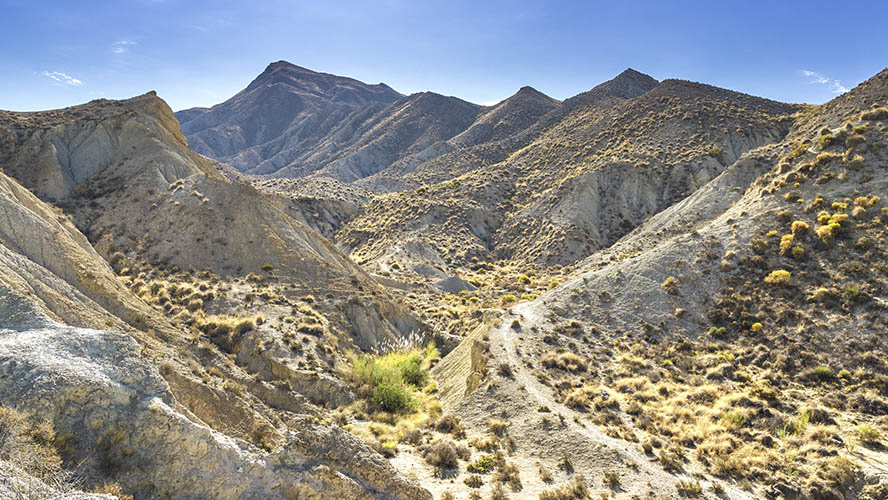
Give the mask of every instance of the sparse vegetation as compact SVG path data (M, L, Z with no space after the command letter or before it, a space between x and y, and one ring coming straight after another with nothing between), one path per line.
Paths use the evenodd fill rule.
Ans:
M492 472L496 466L498 461L494 455L483 455L467 465L467 471L472 473L485 474Z
M154 361L176 395L212 428L270 451L280 450L295 428L311 446L310 428L353 433L385 457L407 465L444 500L458 487L471 498L503 498L540 478L528 491L544 500L592 498L582 475L590 458L571 456L602 434L645 452L642 456L609 449L613 470L592 469L602 497L655 494L628 482L655 467L684 480L665 496L702 497L711 480L748 490L751 496L798 491L800 496L861 495L863 463L883 452L888 372L883 335L888 279L888 210L869 189L883 189L885 142L886 110L853 107L880 101L885 78L878 78L879 93L856 90L833 106L782 105L673 81L674 92L654 92L602 106L580 106L530 135L519 151L508 151L515 140L497 140L497 147L443 146L415 156L390 191L386 172L365 180L370 190L314 177L292 183L271 175L253 184L282 196L276 215L298 212L301 222L290 227L262 226L229 213L218 190L195 175L160 185L159 193L130 190L117 193L98 182L79 187L55 217L66 228L85 228L125 289L79 290L104 306L83 323L117 332L118 303L139 310L128 321L147 361ZM332 238L367 274L320 238L308 253L285 237L305 225ZM127 213L128 230L108 219L106 206L125 205L129 197L148 200L144 211ZM60 441L49 432L28 428L21 440L52 457ZM203 215L196 221L237 221L238 238L222 238L229 228L203 228L186 217L192 210ZM441 353L421 346L426 338L438 339L452 355L431 372ZM50 310L63 303L38 282L33 289ZM166 238L188 233L197 248L171 249ZM385 142L373 155L402 164ZM390 488L381 469L371 472L373 487ZM73 265L69 283L96 269ZM422 331L403 340L397 332L419 326ZM204 394L213 397L208 407L190 399ZM442 412L438 399L467 420ZM325 190L344 196L328 203ZM113 484L101 490L125 497ZM371 345L379 352L350 354ZM8 136L19 147L20 129Z
M36 478L46 483L64 487L68 485L73 479L71 475L63 469L61 459L55 445L60 442L50 421L44 421L33 422L25 414L7 406L0 406L0 459ZM29 495L26 490L23 494L26 499Z
M868 111L864 112L861 116L861 120L872 121L877 121L884 120L888 119L888 107L881 107Z
M584 478L580 475L576 476L571 484L554 489L544 491L539 494L539 500L584 500L592 498Z
M540 361L542 365L548 368L555 368L575 373L587 371L588 361L584 358L574 353L568 352L558 353L550 352L542 357Z
M703 489L699 481L685 481L683 480L678 482L676 486L679 494L684 497L693 498L701 497L703 493Z

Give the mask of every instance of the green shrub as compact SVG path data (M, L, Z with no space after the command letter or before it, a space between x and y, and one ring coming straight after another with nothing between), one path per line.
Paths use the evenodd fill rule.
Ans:
M806 412L802 412L797 418L785 423L782 429L778 433L778 435L781 439L791 435L800 435L804 433L810 421L810 413Z
M402 386L390 383L382 383L375 388L370 400L371 405L381 410L392 413L408 413L414 411L417 406L417 402Z
M512 294L506 294L501 297L501 304L504 305L508 305L516 302L517 300L516 296Z
M380 356L363 356L357 359L353 364L351 377L356 383L369 385L375 387L383 383L399 385L407 384L420 388L428 378L428 370L424 363L424 356L418 349L409 350L396 352ZM427 349L426 354L430 353Z
M836 376L834 370L826 365L821 365L814 368L812 372L812 377L820 381L829 381L833 380Z
M872 445L880 443L880 434L877 429L870 425L866 424L861 424L856 427L855 433L859 441L867 445Z
M821 166L825 166L840 156L832 153L824 152L819 154L816 158L816 163Z
M727 336L727 331L726 327L717 327L713 326L707 331L708 335L714 338L723 338Z
M783 270L774 270L769 275L764 278L764 283L779 286L788 286L791 282L791 275L789 271Z
M401 378L404 382L418 388L424 385L428 377L428 372L422 368L422 360L417 356L413 356L397 367L398 368Z
M721 419L725 426L729 428L738 428L743 426L745 422L745 417L742 413L735 411L730 411L722 414Z
M484 474L491 472L496 467L497 461L493 455L483 455L467 466L467 472L473 473Z
M424 350L409 349L378 356L364 355L354 360L348 376L355 386L368 386L370 390L370 404L377 409L393 413L407 413L415 411L419 405L412 392L423 388L429 379L429 370L432 361L440 358L440 353L431 342Z
M804 143L799 143L792 151L788 156L788 159L793 160L798 158L804 155L808 150L808 145Z
M780 255L785 255L789 253L794 244L794 234L786 234L781 237L780 246L779 244L780 251Z
M841 231L841 225L836 222L830 222L829 224L819 227L816 232L818 237L824 244L828 244L832 242Z
M713 145L707 150L707 154L713 158L717 158L721 156L722 154L722 150L717 146Z

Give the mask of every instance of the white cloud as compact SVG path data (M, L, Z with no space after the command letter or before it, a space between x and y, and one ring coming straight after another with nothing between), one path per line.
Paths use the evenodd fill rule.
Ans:
M850 89L848 89L842 85L841 84L839 80L834 80L831 86L832 92L836 94L841 94L846 92Z
M829 82L828 78L816 72L808 70L801 70L804 76L810 79L810 83L824 84Z
M831 91L835 94L843 94L849 90L841 84L840 80L830 78L818 72L809 70L802 70L801 72L804 77L808 78L810 84L829 84Z
M124 40L120 40L112 44L112 52L117 54L121 54L125 53L129 50L129 46L136 45L136 42Z
M71 86L80 86L84 85L82 81L69 75L59 72L54 72L44 71L43 75L61 84Z

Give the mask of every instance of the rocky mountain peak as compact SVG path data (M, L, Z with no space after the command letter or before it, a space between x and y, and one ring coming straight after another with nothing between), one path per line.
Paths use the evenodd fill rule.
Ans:
M539 99L550 102L555 102L557 100L541 92L530 86L523 86L512 96L508 99Z
M310 79L321 74L294 64L287 61L281 60L268 65L264 71L253 80L248 88L268 84L304 79Z
M594 104L604 99L611 98L627 99L637 97L655 88L659 83L656 79L632 69L628 68L611 80L603 83L586 92L577 95L565 101L565 108L571 109L581 106Z
M243 92L247 93L260 88L278 85L283 85L291 91L304 92L334 101L343 101L351 103L362 103L368 101L376 101L391 102L402 96L389 86L382 84L370 85L354 79L315 71L282 60L269 64L260 75L253 80Z

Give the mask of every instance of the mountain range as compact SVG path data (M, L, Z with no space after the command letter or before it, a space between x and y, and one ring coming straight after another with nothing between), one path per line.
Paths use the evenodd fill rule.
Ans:
M121 101L101 99L70 108L29 113L0 111L0 498L202 498L495 499L674 498L878 500L888 497L887 209L888 69L822 106L781 103L696 82L655 79L631 69L562 102L527 86L491 107L429 92L404 96L383 83L371 85L277 61L234 97L215 106L174 112L153 92Z

